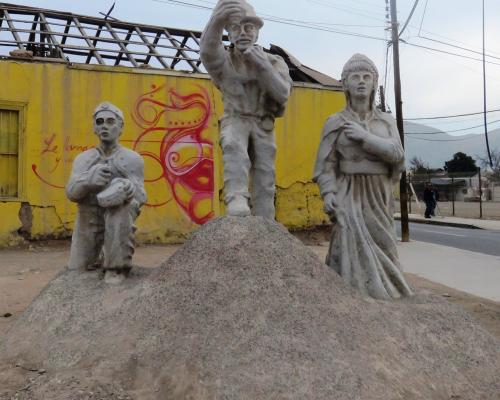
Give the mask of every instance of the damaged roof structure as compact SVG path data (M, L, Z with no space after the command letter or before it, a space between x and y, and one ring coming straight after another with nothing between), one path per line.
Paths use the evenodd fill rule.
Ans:
M196 31L124 22L111 18L98 18L57 11L5 3L0 3L0 58L29 58L34 60L121 66L145 68L160 68L198 73L205 73L199 57L199 40L202 32ZM303 65L293 56L279 46L272 45L266 51L282 56L289 66L292 79L296 82L303 82L319 84L335 89L341 89L341 83L335 79Z

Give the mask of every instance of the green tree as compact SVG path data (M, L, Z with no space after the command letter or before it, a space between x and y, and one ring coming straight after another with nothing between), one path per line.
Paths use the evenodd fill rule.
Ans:
M474 159L466 154L462 152L457 152L459 153L454 154L453 158L445 163L444 169L449 173L469 173L476 172L478 168Z

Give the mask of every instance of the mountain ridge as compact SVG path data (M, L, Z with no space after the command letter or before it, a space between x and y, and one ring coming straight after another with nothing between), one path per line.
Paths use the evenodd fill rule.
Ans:
M469 134L457 136L451 135L433 127L426 125L406 121L404 125L405 137L406 165L409 166L409 162L415 157L420 159L431 168L443 168L445 162L453 158L453 155L458 152L462 152L472 157L477 161L479 157L486 157L486 145L484 134ZM490 149L500 151L500 128L489 132ZM481 164L477 162L478 166Z

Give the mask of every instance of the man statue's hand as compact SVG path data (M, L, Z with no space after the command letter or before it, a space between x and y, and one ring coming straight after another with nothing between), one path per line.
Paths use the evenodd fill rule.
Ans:
M369 134L370 133L359 124L355 122L349 121L351 122L346 122L343 127L344 127L344 131L346 135L346 137L353 141L360 142L364 141Z
M240 1L234 0L219 0L213 11L213 18L220 24L225 25L229 23L232 19L239 20L244 16L244 10L241 5Z
M97 165L94 170L91 174L89 178L88 184L93 188L102 188L108 185L112 177L112 172L109 166L103 165Z
M338 206L338 203L334 194L332 193L326 193L324 197L324 209L325 213L329 215L330 217L334 217L336 213L336 210Z
M246 60L260 69L272 68L272 65L263 49L259 46L254 45L243 52L243 56Z

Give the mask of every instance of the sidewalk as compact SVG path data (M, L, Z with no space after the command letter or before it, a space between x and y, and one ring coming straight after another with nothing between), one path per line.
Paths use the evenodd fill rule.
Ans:
M472 229L476 229L495 230L500 231L500 220L491 220L479 219L465 218L438 216L427 219L422 215L418 214L409 214L409 221L416 223L422 223L435 225L450 226L466 228ZM397 220L400 220L400 213L395 213L393 217Z
M450 247L422 242L413 241L408 243L399 243L398 248L402 265L405 273L410 273L420 277L473 295L495 301L500 303L500 257L491 256ZM311 246L312 250L324 261L327 251L327 243L322 246Z
M398 243L399 256L405 273L409 273L436 283L480 297L494 301L500 302L500 257L483 254L430 243L412 241L408 243ZM328 249L328 243L324 242L321 246L309 246L321 260L325 260Z
M404 271L464 292L495 301L500 303L500 257L492 256L434 244L414 241L408 243L400 243L399 250Z

